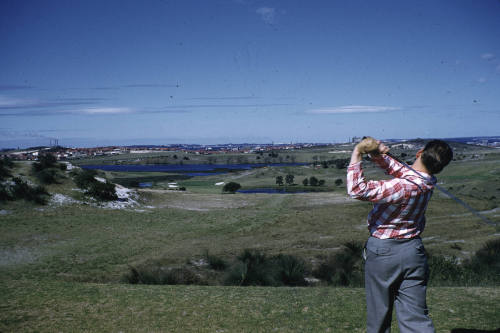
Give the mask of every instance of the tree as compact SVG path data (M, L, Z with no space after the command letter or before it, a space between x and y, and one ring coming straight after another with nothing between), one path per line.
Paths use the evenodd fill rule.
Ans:
M325 184L325 180L319 180L318 182L318 186L323 186Z
M6 158L2 158L1 160L0 158L0 180L3 180L11 176L11 173L9 169L13 168L13 164L11 160Z
M280 186L284 185L283 184L283 176L277 176L276 179L276 184Z
M305 178L302 183L303 183L304 186L308 186L309 182L308 178Z
M230 182L226 184L225 184L222 190L223 190L223 192L235 193L237 190L241 188L241 185L238 183L234 182Z
M342 179L339 178L335 180L335 185L338 186L342 185L343 183Z
M317 186L319 181L318 180L316 177L312 176L311 176L309 180L309 184L312 186Z
M287 174L285 178L285 180L288 185L292 185L294 181L294 175L290 174Z
M33 166L34 171L36 172L49 168L53 168L57 166L57 160L55 156L51 154L45 154L40 156L39 161L34 163Z
M342 169L346 168L349 164L349 162L350 160L346 158L341 158L343 159L336 159L335 158L334 163L337 169Z
M88 188L87 194L91 195L91 196L100 201L113 201L118 199L115 188L115 184L111 183L107 181L105 183L97 181L96 181L91 184L89 190Z

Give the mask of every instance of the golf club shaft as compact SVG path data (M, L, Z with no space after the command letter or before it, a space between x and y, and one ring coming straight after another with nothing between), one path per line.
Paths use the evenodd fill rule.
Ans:
M492 226L496 226L496 224L489 220L485 217L480 214L479 213L479 212L471 207L466 203L454 195L449 192L449 191L442 187L437 184L434 184L435 187L446 195L451 198L464 207L472 213L481 219L481 220L487 224ZM389 156L403 165L407 168L411 170L421 177L425 179L427 178L424 176L409 165L400 159L389 153L385 154Z

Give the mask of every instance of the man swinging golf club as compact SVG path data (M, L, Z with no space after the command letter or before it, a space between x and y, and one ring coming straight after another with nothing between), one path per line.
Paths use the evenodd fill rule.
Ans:
M347 189L350 196L356 199L373 202L374 206L367 219L370 236L366 244L365 281L367 308L367 332L390 332L393 306L395 305L399 328L402 333L409 332L422 333L435 331L426 304L426 289L428 274L427 260L420 235L425 228L425 211L432 194L436 179L433 175L438 173L452 160L453 152L449 145L441 140L430 141L425 147L417 152L415 161L411 167L406 166L390 156L388 146L370 137L366 137L353 150L347 173ZM394 177L392 180L366 181L362 169L362 154L370 154L372 160L388 174Z

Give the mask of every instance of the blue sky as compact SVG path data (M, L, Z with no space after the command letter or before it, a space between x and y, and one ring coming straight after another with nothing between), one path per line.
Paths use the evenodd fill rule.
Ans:
M380 138L416 138L500 135L500 0L344 1L162 0L135 1L125 0L91 0L53 1L1 0L0 7L0 148L48 145L51 138L66 146L190 143L344 142L354 136L370 135Z

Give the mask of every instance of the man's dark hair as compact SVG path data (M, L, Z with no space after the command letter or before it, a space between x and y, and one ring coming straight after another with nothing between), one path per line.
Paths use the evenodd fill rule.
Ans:
M453 152L450 146L445 142L441 140L432 140L426 144L421 156L423 164L431 174L436 174L442 171L445 166L449 164L453 157Z

